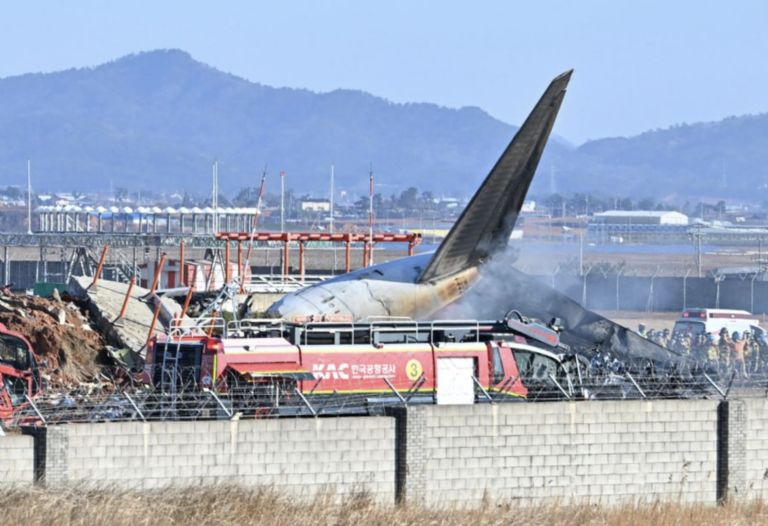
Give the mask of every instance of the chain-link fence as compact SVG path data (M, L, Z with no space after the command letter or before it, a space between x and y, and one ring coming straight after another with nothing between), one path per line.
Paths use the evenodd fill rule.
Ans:
M661 275L637 276L626 274L620 269L585 266L583 273L559 272L548 275L534 274L537 278L580 303L587 308L596 310L659 311L680 311L690 308L717 308L746 310L753 313L768 313L768 281L758 280L756 274L730 275L711 275L699 278L686 274L674 277Z

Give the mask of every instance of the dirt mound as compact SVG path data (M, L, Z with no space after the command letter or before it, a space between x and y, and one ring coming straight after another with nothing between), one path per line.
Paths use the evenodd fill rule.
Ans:
M104 354L106 343L101 335L93 329L85 312L75 303L61 300L58 296L48 299L32 296L4 294L0 298L0 321L11 330L18 332L30 341L38 358L47 362L47 367L43 368L44 374L49 375L52 383L65 384L77 383L97 377L102 366L105 362Z

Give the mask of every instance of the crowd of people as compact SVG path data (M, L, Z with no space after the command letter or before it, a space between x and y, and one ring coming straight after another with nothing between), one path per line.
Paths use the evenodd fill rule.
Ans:
M708 370L722 374L729 374L734 371L743 378L768 371L768 338L764 332L736 331L730 333L724 326L717 335L709 333L672 332L668 329L656 330L647 327L643 324L639 324L637 333L661 346L690 357L706 366Z

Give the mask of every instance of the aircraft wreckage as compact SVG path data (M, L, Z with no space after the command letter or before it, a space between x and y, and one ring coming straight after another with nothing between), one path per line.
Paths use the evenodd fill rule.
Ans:
M441 311L461 298L481 279L488 264L505 253L513 229L564 97L573 70L556 77L549 85L531 112L436 251L398 259L348 273L289 294L272 305L267 312L268 316L290 320L332 320L345 319L360 321L381 316L420 319L439 317ZM510 264L505 266L504 279L493 287L496 294L503 294L503 300L485 303L499 309L494 312L471 312L472 317L492 316L499 317L511 309L542 320L553 320L563 332L563 340L589 360L602 353L619 360L630 369L645 375L650 371L686 371L693 366L688 360L583 307L563 294L512 268Z

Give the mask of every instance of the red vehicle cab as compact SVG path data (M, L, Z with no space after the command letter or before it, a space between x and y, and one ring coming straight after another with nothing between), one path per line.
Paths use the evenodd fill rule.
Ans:
M148 348L145 367L145 379L161 392L201 389L224 393L247 386L250 392L268 405L278 405L281 397L331 397L358 396L366 399L388 397L445 404L472 403L481 399L516 400L542 396L562 398L573 390L568 374L555 353L559 343L558 333L545 325L507 321L495 322L435 322L385 321L361 324L343 323L316 323L294 324L276 320L241 320L221 327L220 334L213 337L200 330L181 330L153 338Z
M0 324L0 421L9 421L17 409L27 404L27 397L31 398L37 394L40 388L40 376L36 358L31 345L21 334L8 330L5 325Z

